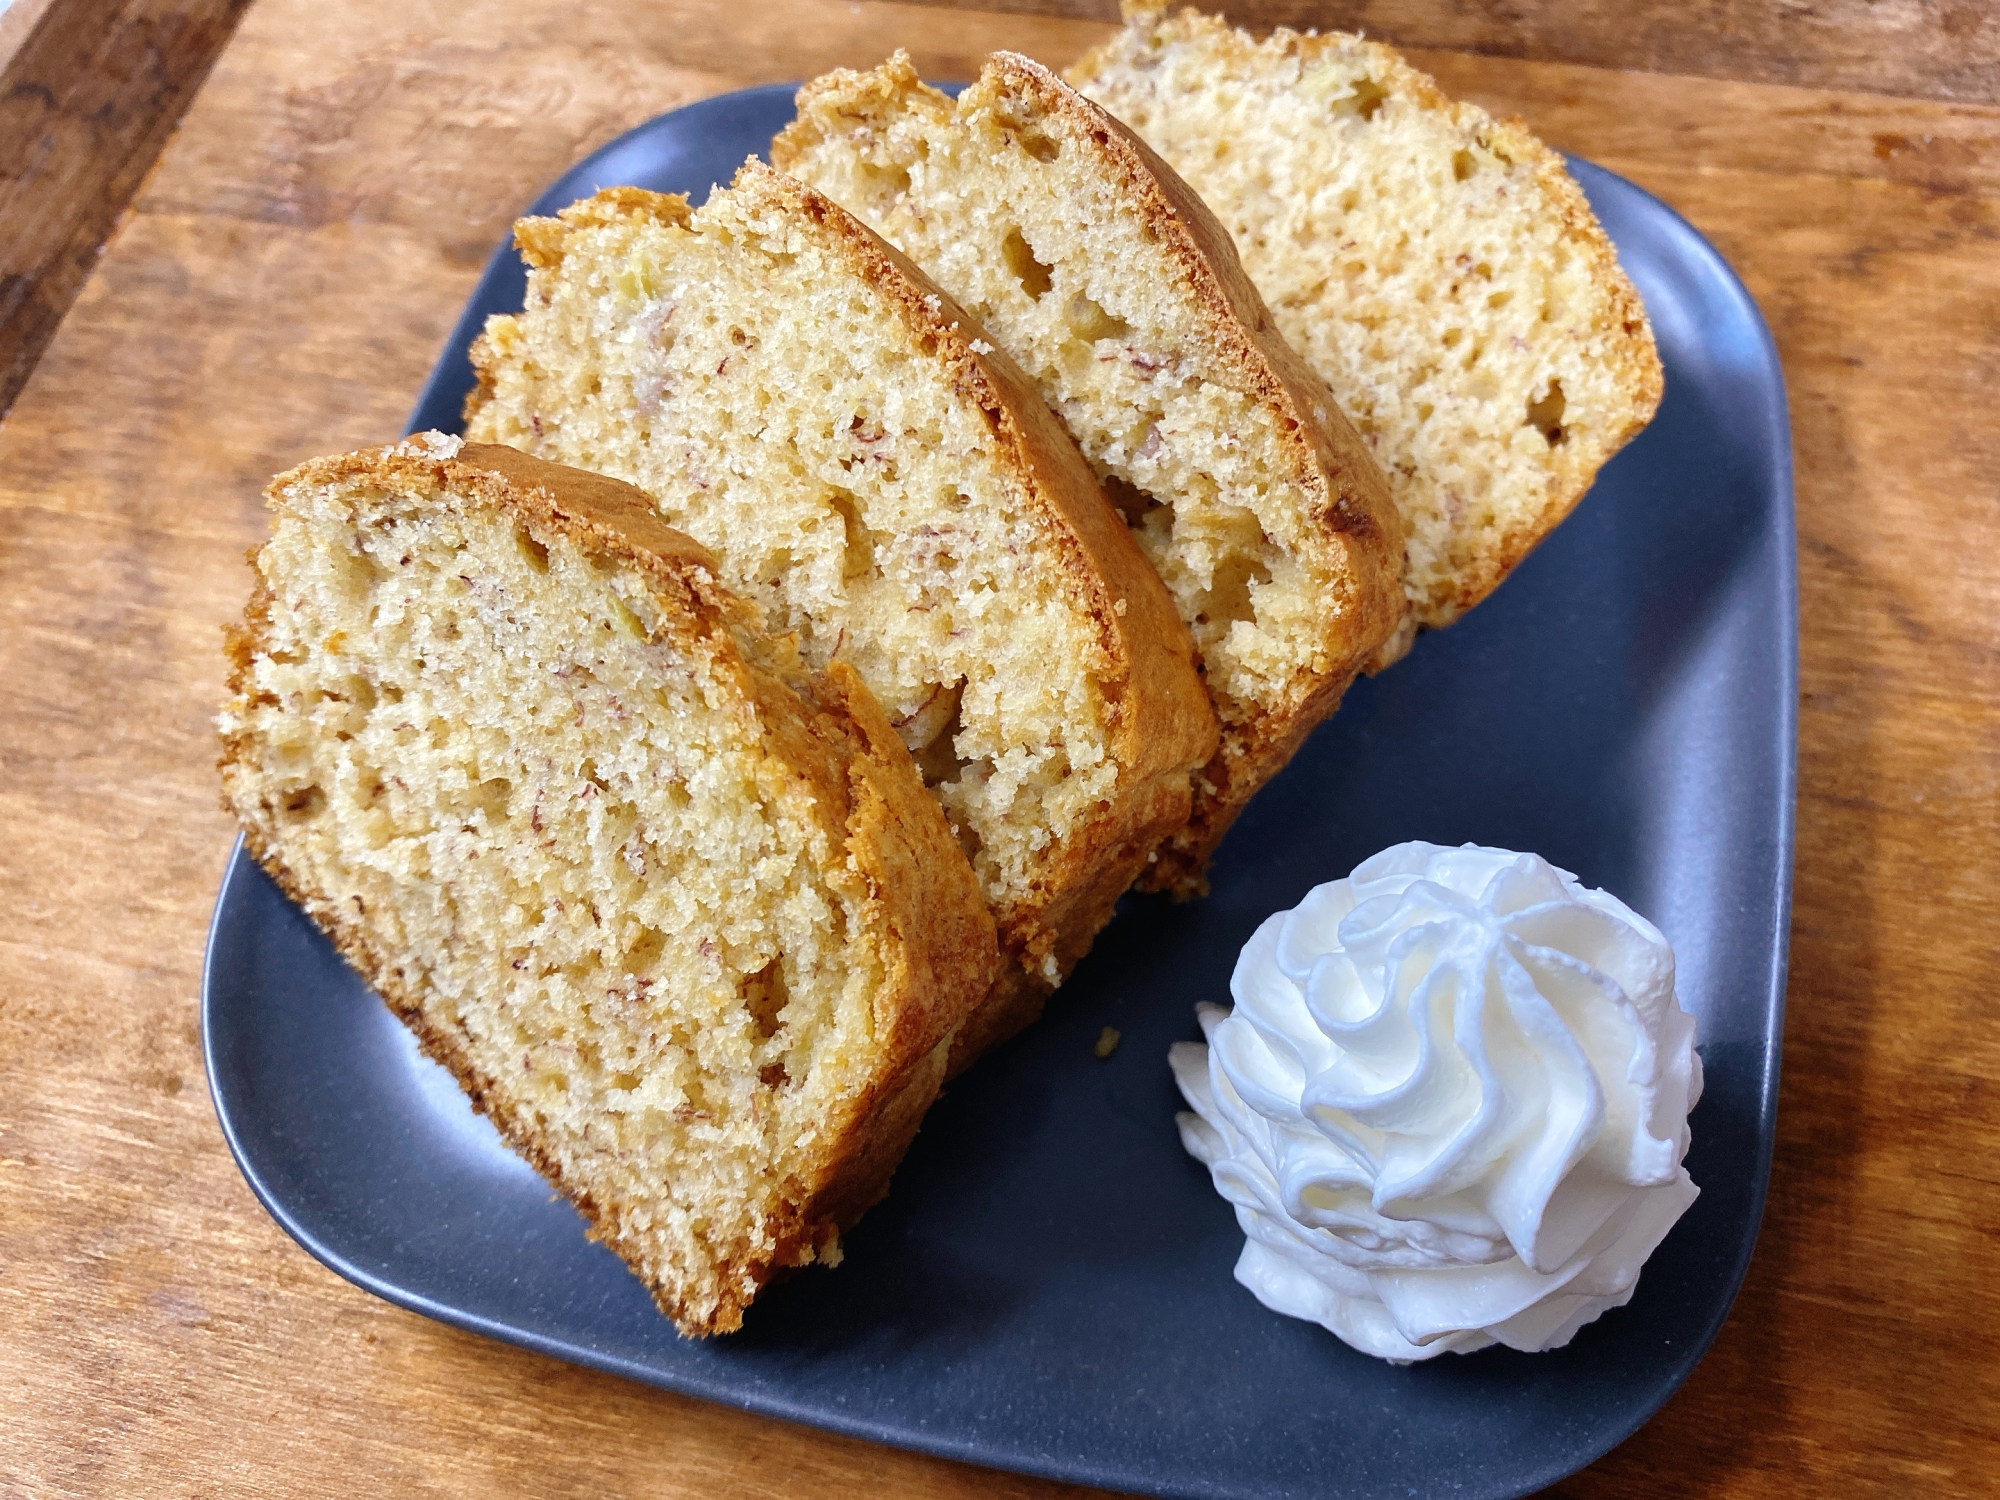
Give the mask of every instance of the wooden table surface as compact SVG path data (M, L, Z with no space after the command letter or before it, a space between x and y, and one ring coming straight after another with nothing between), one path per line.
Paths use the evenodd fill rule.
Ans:
M0 1496L273 1494L1056 1495L1063 1488L872 1447L662 1394L458 1333L380 1303L312 1262L257 1206L220 1139L198 1056L197 997L204 928L232 831L216 804L211 718L221 693L220 624L242 605L265 477L303 457L393 437L482 262L516 210L575 157L651 114L706 95L911 49L926 74L965 76L999 44L1062 64L1103 30L1090 21L826 0L623 4L529 0L256 0L0 428L0 1244ZM1937 68L1887 43L1872 75L1836 48L1774 72L1839 85L1815 88L1420 50L1443 83L1634 179L1688 215L1739 269L1774 328L1790 384L1798 476L1803 661L1796 906L1776 1163L1761 1244L1728 1328L1687 1386L1636 1438L1557 1490L1564 1496L1974 1494L2000 1487L2000 476L2000 114L1984 8L1911 3L1896 14L1936 18ZM1522 7L1410 6L1414 39L1533 53L1447 24L1476 10L1501 29ZM1650 44L1670 62L1704 67L1663 20ZM1394 6L1346 7L1394 36ZM1587 34L1565 56L1602 62Z

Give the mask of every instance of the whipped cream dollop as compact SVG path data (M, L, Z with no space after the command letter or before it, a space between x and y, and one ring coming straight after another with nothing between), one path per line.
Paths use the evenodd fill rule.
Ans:
M1415 842L1392 847L1265 921L1244 949L1231 980L1236 1008L1198 1007L1207 1043L1177 1043L1170 1063L1192 1112L1178 1115L1185 1148L1207 1166L1247 1236L1235 1277L1272 1310L1319 1322L1354 1347L1401 1363L1501 1343L1530 1352L1562 1346L1585 1324L1630 1300L1642 1265L1699 1192L1682 1165L1689 1142L1687 1116L1702 1090L1694 1020L1677 1002L1672 951L1657 928L1622 903L1532 854Z

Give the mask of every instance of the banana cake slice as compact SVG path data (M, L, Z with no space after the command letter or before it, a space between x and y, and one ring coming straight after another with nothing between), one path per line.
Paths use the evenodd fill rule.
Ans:
M960 1037L957 1063L1026 1022L1085 949L1158 843L1188 819L1191 771L1210 757L1217 728L1174 605L1074 446L1018 369L933 282L847 213L812 189L753 161L696 212L681 197L615 188L515 230L530 273L524 312L492 319L473 353L480 384L468 403L468 434L625 479L649 493L663 518L712 549L725 582L761 605L813 668L849 663L881 702L958 832L994 910L1004 957L992 1000Z
M386 449L312 461L272 481L274 521L245 623L231 638L231 697L222 716L224 793L252 851L524 1155L573 1200L688 1335L734 1330L762 1283L788 1267L839 1260L839 1234L879 1197L942 1079L953 1035L986 994L997 957L992 923L969 865L883 713L844 662L810 677L717 580L714 559L663 523L630 485L431 433Z
M1521 125L1449 98L1390 48L1350 34L1277 31L1263 40L1190 9L1171 16L1157 0L1126 1L1124 28L1073 66L1068 79L1135 130L1193 186L1228 230L1282 333L1324 379L1380 460L1409 532L1407 588L1419 624L1441 627L1484 598L1577 503L1601 466L1649 421L1662 395L1662 372L1643 306L1581 191L1558 156Z
M1169 166L1113 118L1028 57L996 52L956 101L923 83L903 52L872 72L836 71L802 88L796 120L772 143L773 164L815 185L913 258L972 313L1028 373L1103 478L1193 636L1222 731L1218 752L1198 774L1194 813L1145 877L1154 886L1198 890L1208 856L1238 812L1333 708L1357 672L1397 636L1404 618L1402 530L1378 467L1325 388L1279 336L1223 229Z

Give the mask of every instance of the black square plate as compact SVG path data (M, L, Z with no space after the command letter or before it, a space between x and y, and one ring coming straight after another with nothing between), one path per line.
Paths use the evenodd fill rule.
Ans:
M1560 1479L1624 1439L1678 1387L1714 1337L1743 1276L1759 1224L1772 1146L1788 918L1795 739L1796 590L1788 425L1779 362L1754 303L1714 249L1672 211L1615 175L1572 164L1645 298L1667 367L1667 397L1655 423L1608 467L1580 509L1489 603L1380 678L1362 683L1241 821L1215 863L1212 898L1186 906L1133 897L1039 1025L955 1082L927 1120L888 1198L851 1233L845 1265L802 1275L765 1295L736 1337L684 1342L621 1264L503 1143L304 918L238 849L215 913L203 993L207 1065L221 1124L249 1182L286 1231L339 1274L404 1307L557 1357L790 1420L980 1463L1121 1489L1188 1497L1519 1495ZM1267 1313L1230 1276L1242 1240L1230 1210L1176 1140L1168 1044L1196 1036L1195 1002L1224 1001L1235 955L1260 919L1389 843L1416 838L1533 850L1632 903L1671 938L1708 1071L1687 1164L1703 1193L1645 1270L1635 1298L1557 1352L1531 1356L1497 1348L1399 1369L1351 1351L1322 1329ZM579 165L536 205L544 213L608 184L705 193L790 118L790 89L774 86L709 100L645 124ZM524 275L503 246L442 356L412 425L455 430L470 378L465 351L488 313L520 307ZM1125 1038L1107 1062L1091 1046L1107 1023Z

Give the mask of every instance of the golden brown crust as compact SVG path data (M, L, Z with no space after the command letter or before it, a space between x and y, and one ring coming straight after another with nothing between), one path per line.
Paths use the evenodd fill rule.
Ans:
M1173 257L1184 288L1207 315L1218 349L1244 388L1281 417L1297 480L1326 539L1340 547L1349 599L1348 649L1331 673L1358 666L1395 627L1404 609L1396 583L1402 564L1401 526L1381 470L1327 388L1276 331L1262 297L1245 273L1231 236L1184 180L1128 127L1034 60L1004 50L991 56L981 77L1034 100L1044 115L1065 125L1075 140L1093 146L1102 165L1115 174L1151 234Z
M462 444L454 462L496 474L508 482L508 490L499 501L529 520L546 520L599 552L641 565L664 579L690 569L714 578L715 566L712 554L691 537L664 524L646 493L622 481L546 461L505 445L470 443Z
M1130 536L1083 457L1018 365L986 339L981 325L902 253L818 191L752 159L732 183L818 223L859 275L888 294L961 392L987 414L1024 489L1043 505L1073 585L1086 603L1103 645L1111 696L1121 704L1117 756L1140 783L1185 770L1211 750L1217 733L1194 664L1195 650L1163 583Z
M1047 968L1064 974L1109 919L1116 901L1141 873L1153 848L1188 819L1192 800L1189 773L1211 758L1218 738L1215 718L1194 663L1194 648L1170 597L1070 439L1013 360L991 348L979 324L909 260L830 199L754 160L737 173L731 192L796 222L808 223L860 277L883 292L965 400L984 411L1023 495L1039 504L1074 596L1095 624L1101 653L1096 669L1116 716L1113 753L1120 767L1118 798L1069 835L1039 877L1033 897L997 914L1003 952L1028 977L1017 983L1010 973L995 1007L1018 1012L1018 994L1034 994L1034 1009L1056 985ZM523 221L516 235L545 266L558 261L569 226L645 219L675 227L689 219L684 198L618 188L564 210L557 220ZM489 398L493 383L489 351L476 344L473 357L480 384L467 401L468 418ZM973 1055L962 1047L953 1056L954 1071Z
M988 62L981 78L1028 97L1080 145L1088 145L1117 178L1151 233L1171 253L1185 289L1203 309L1219 350L1241 386L1276 414L1291 450L1293 475L1328 555L1319 560L1331 584L1328 619L1341 625L1320 642L1327 655L1319 670L1298 673L1280 705L1224 730L1218 752L1197 774L1193 808L1188 823L1165 842L1141 879L1143 888L1193 895L1205 890L1204 870L1217 844L1257 790L1282 768L1313 727L1331 714L1355 676L1399 630L1405 613L1403 528L1378 465L1324 384L1278 334L1263 300L1241 265L1233 240L1189 186L1129 128L1038 63L1013 52L998 52Z
M1103 494L1095 475L1017 363L986 340L980 324L899 251L817 190L753 161L740 171L733 185L818 223L860 276L887 293L964 394L987 414L1025 491L1041 502L1073 583L1097 626L1104 654L1106 694L1118 715L1113 751L1121 766L1118 801L1070 834L1038 882L1038 904L1000 914L1001 942L1024 976L1008 973L967 1033L996 1043L1032 1020L1055 985L1047 977L1048 962L1065 975L1109 920L1117 900L1145 870L1151 850L1185 823L1193 807L1188 772L1211 758L1219 731L1195 666L1193 644L1161 580ZM953 1051L954 1073L978 1055L968 1044Z
M1403 525L1376 462L1322 383L1282 339L1225 230L1183 180L1129 129L1035 61L1004 50L992 55L957 105L922 81L905 53L866 73L839 70L803 86L797 117L772 143L775 164L804 164L846 121L863 130L908 113L946 126L954 114L994 110L1005 120L1017 115L1094 160L1172 263L1180 289L1198 310L1232 385L1274 414L1292 490L1303 498L1306 565L1324 581L1327 607L1312 647L1315 660L1266 703L1236 704L1225 718L1218 751L1198 773L1190 818L1167 839L1141 878L1149 888L1195 891L1212 848L1252 795L1337 702L1352 678L1398 636L1408 603L1403 586Z
M549 462L500 445L466 444L429 449L416 439L385 447L310 460L275 478L266 490L275 507L280 490L295 484L327 485L369 480L416 495L447 486L493 509L506 511L534 530L546 527L596 555L627 562L642 569L656 586L669 592L677 609L693 613L703 622L702 635L724 621L743 618L744 605L717 581L713 556L692 538L665 525L642 490L620 481Z
M685 1334L706 1335L736 1329L750 1297L737 1289L813 1259L837 1258L838 1235L880 1197L941 1081L951 1039L988 991L997 958L993 926L974 876L903 746L860 681L843 663L818 678L787 684L746 656L737 638L747 612L714 578L712 558L698 543L661 523L643 491L503 448L467 445L452 456L406 444L306 463L271 482L273 501L286 485L361 481L414 495L442 495L509 515L541 543L558 535L605 558L637 567L655 584L662 633L705 646L762 729L767 747L810 791L801 803L825 823L831 847L844 848L866 893L864 927L852 940L877 944L885 979L873 1002L877 1054L872 1084L847 1103L780 1220L768 1224L776 1247L764 1263L720 1267L720 1296L698 1304L655 1282L654 1298ZM282 859L273 808L260 806L241 784L252 770L250 735L226 731L220 760L225 806L240 818L249 851L413 1031L425 1052L452 1072L474 1104L591 1222L591 1232L637 1267L641 1260L623 1240L622 1205L598 1203L541 1147L533 1120L511 1110L507 1091L477 1069L461 1036L435 1023L403 971L342 904L310 886ZM247 708L255 691L252 673L270 624L271 595L260 576L242 625L226 632L231 701Z
M1651 420L1663 393L1663 376L1652 332L1638 294L1618 263L1616 251L1560 157L1516 119L1496 120L1474 105L1454 100L1392 48L1345 32L1304 33L1281 26L1262 41L1222 19L1187 7L1170 15L1166 0L1123 0L1124 29L1088 51L1066 70L1065 78L1081 90L1119 63L1119 50L1135 37L1155 46L1185 41L1207 47L1230 68L1249 69L1276 56L1295 61L1301 73L1319 59L1348 53L1366 56L1369 77L1422 110L1444 114L1479 145L1496 147L1510 162L1529 165L1535 186L1574 253L1590 267L1592 281L1606 301L1599 330L1615 337L1606 359L1627 402L1623 420L1570 449L1566 464L1539 507L1527 508L1503 529L1497 542L1437 588L1413 600L1416 623L1427 629L1445 626L1485 597L1573 510L1603 464ZM1396 660L1408 646L1407 634L1394 639L1368 670L1378 670Z

